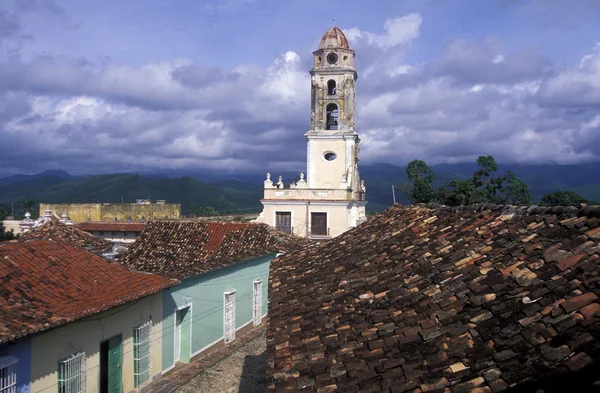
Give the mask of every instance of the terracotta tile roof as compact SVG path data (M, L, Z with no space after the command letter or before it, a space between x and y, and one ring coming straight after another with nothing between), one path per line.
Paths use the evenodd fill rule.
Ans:
M515 391L587 391L599 379L600 339L600 207L570 208L508 208L488 205L461 209L394 206L354 229L320 246L283 256L272 262L269 282L268 363L267 379L269 391L368 392L438 391L443 392L496 392L514 386Z
M132 222L131 223L127 222L83 222L75 224L78 229L85 231L91 231L114 232L142 232L146 225L146 223Z
M0 343L11 341L24 336L56 327L86 316L92 315L157 292L178 282L158 275L132 271L118 264L112 264L102 258L63 240L47 239L0 242Z
M45 238L58 239L62 239L71 244L88 249L89 250L96 253L100 253L106 251L112 246L110 242L104 239L98 238L71 225L66 225L57 221L50 221L23 234L22 239L40 239Z
M120 262L137 270L152 272L180 279L218 269L245 260L276 252L288 252L297 250L313 243L305 239L277 231L265 224L243 223L229 223L198 221L153 221L148 223L146 229L130 247L125 257Z

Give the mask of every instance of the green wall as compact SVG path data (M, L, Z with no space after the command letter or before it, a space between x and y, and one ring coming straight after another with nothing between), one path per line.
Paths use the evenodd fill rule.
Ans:
M253 304L253 280L262 279L262 310L264 315L267 311L268 303L268 278L270 261L275 258L276 252L261 257L238 263L234 265L186 279L176 286L164 291L163 308L163 331L162 346L163 370L167 369L173 365L174 357L174 320L175 310L187 304L191 304L191 353L193 354L223 337L223 302L224 292L236 289L236 329L252 321Z

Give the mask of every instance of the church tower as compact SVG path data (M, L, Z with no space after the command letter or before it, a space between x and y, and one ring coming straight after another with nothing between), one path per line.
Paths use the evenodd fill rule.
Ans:
M305 133L307 140L307 175L300 173L300 180L286 188L280 175L277 183L273 184L268 173L265 182L265 195L262 201L264 210L256 221L267 223L282 231L316 239L325 239L334 237L359 224L366 219L365 212L366 203L364 182L360 178L358 168L360 140L355 128L355 104L357 73L354 67L355 52L351 49L343 32L337 27L333 27L325 33L314 55L314 67L310 70L311 80L310 130Z

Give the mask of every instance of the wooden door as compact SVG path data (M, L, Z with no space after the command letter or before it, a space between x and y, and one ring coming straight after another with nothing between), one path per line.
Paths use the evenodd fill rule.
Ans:
M319 235L324 236L328 234L327 225L327 213L311 213L311 235Z
M108 348L108 393L122 393L122 338L120 334L109 339Z
M291 212L276 212L276 229L283 232L288 233L292 233L291 216Z

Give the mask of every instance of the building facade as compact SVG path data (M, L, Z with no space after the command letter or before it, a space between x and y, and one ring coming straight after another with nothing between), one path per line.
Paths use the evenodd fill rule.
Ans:
M300 180L291 183L286 187L280 175L275 183L268 172L264 185L263 211L256 220L274 227L281 231L315 239L325 239L337 236L366 220L366 187L360 177L358 168L360 139L356 131L355 122L355 104L357 73L354 67L355 52L351 49L343 32L337 27L333 27L323 36L318 48L314 53L314 66L311 72L311 128L305 135L307 139L307 173L300 173Z
M205 222L199 221L165 220L148 223L143 234L131 247L120 263L133 270L159 274L180 281L180 283L164 291L162 323L162 372L168 372L179 364L190 362L195 356L233 342L240 333L262 323L268 311L268 283L270 262L283 252L295 252L311 243L307 240L279 232L264 224Z
M163 290L175 285L179 281L152 274L138 272L108 261L64 239L27 239L0 243L0 276L11 277L10 284L2 287L4 296L0 297L0 393L33 393L50 391L72 393L121 393L149 389L162 375Z
M163 356L163 372L170 370L180 363L187 363L197 355L207 350L213 350L233 340L239 332L260 324L267 312L267 300L269 264L277 253L272 253L220 269L185 279L178 285L164 292L162 352Z
M40 203L40 211L49 211L58 216L65 214L75 223L88 221L101 222L144 222L153 219L175 219L180 217L181 208L181 204L168 204L163 201L156 201L156 203L151 203L147 200L140 200L135 203L84 203L54 204Z
M76 224L76 227L81 230L91 234L96 237L104 239L112 243L124 243L122 244L132 243L141 235L147 223L135 222L89 222L85 222Z

